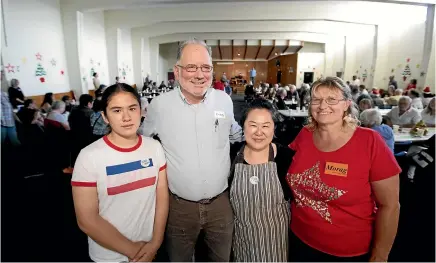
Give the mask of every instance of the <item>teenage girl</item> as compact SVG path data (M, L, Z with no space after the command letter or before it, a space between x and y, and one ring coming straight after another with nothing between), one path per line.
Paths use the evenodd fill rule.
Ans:
M141 117L141 108L140 95L130 86L123 83L118 83L107 88L102 97L102 116L111 129L110 133L81 150L76 162L72 178L73 198L78 225L82 231L88 235L89 251L90 258L95 262L104 261L118 262L125 261L135 261L148 262L152 261L163 240L168 212L168 191L166 171L166 162L163 149L158 141L137 134Z

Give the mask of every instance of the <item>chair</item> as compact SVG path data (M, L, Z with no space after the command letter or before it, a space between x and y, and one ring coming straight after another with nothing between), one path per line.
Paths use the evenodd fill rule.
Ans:
M405 151L400 151L402 152L395 153L394 156L397 157L403 157L407 156L407 152Z

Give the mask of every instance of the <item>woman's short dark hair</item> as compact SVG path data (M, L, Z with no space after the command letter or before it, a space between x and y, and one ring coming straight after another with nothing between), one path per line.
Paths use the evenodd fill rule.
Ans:
M135 98L138 102L138 103L141 108L141 101L140 96L136 90L131 86L125 83L118 83L108 87L103 93L101 101L101 109L104 113L106 116L106 110L109 102L112 96L116 95L117 93L124 92L131 93Z
M94 72L93 75L94 78L97 74L97 72Z
M278 117L277 114L279 114L273 106L272 103L265 99L261 98L256 98L258 99L255 99L251 102L248 105L243 111L242 116L239 122L240 126L243 128L246 120L249 114L252 110L259 109L264 109L270 112L274 123L275 125L278 121Z

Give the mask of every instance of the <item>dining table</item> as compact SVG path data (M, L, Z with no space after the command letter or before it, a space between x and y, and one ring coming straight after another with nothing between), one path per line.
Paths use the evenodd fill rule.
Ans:
M426 141L436 134L436 128L434 127L427 127L428 131L426 135L421 136L417 136L410 134L411 128L403 128L402 127L400 131L394 131L394 138L396 143L411 142L419 142Z

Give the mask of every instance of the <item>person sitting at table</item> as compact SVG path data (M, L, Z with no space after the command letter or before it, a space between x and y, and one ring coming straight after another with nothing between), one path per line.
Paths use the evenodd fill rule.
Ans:
M422 100L418 91L414 90L409 90L408 92L408 96L412 99L411 106L412 107L418 109L423 109L423 107Z
M285 100L287 96L287 92L286 89L282 88L279 88L277 92L277 98L276 105L279 110L287 110L288 108L285 103Z
M377 88L373 88L373 90L371 92L370 96L373 102L373 105L380 108L384 108L384 101L381 97L380 94L380 90Z
M367 109L360 113L360 117L361 125L364 127L370 128L378 132L380 135L384 140L391 151L394 152L394 142L395 144L394 134L392 128L387 125L383 124L382 123L382 117L380 111L376 109Z
M256 94L252 81L250 81L245 87L244 93L247 98L254 98L255 94Z
M398 125L405 128L413 128L421 119L421 115L419 111L411 106L412 99L407 96L402 96L399 101L398 106L389 111L385 117L387 124L392 127L392 125Z
M309 124L302 129L290 146L295 152L286 180L293 192L294 199L291 205L290 238L290 251L289 261L294 262L386 262L396 236L399 216L399 174L401 170L393 154L381 137L376 131L358 126L357 111L351 97L351 91L339 77L325 77L315 82L311 90L311 103L309 109ZM360 151L357 159L355 152Z
M94 102L92 108L93 112L91 115L90 119L90 123L92 131L92 137L91 141L93 142L96 141L102 137L110 132L110 128L109 127L102 116L102 109L103 111L101 99L103 97L98 97Z
M272 88L268 88L268 89L265 93L264 95L265 99L269 100L272 104L273 103L276 101L276 92L274 88L275 87L270 87Z
M49 112L51 107L54 100L54 97L52 92L51 92L44 94L44 98L42 103L40 107L40 109L42 112L43 113L47 113Z
M79 105L73 109L69 117L69 121L71 128L71 139L73 143L71 158L73 165L81 149L89 145L92 141L91 116L93 112L92 110L93 104L93 97L88 94L82 94L79 99Z
M230 97L232 94L233 90L229 83L229 81L225 81L224 84L224 90Z
M23 124L27 124L31 122L33 120L34 116L34 112L36 109L37 108L36 105L32 99L26 99L22 108L17 112L17 116L21 121Z
M402 95L403 91L402 89L396 89L393 96L389 96L388 98L385 98L387 104L391 106L397 106L398 104L398 102Z
M383 97L383 98L387 98L395 95L395 91L396 89L394 85L389 85L387 92Z
M20 83L18 79L11 79L11 86L8 90L9 97L11 104L15 110L19 105L23 105L25 97L20 87L19 86Z
M352 85L350 87L351 90L352 100L357 103L357 100L360 95L359 88L358 86Z
M152 88L153 92L157 92L158 89L157 84L158 83L154 82L152 84Z
M165 81L162 81L159 87L160 91L161 90L166 88L166 86L164 82Z
M369 94L368 90L367 90L365 85L361 84L363 85L359 85L359 90L360 94L369 95Z
M214 89L224 91L224 87L225 89L223 82L224 81L216 80L213 85L213 87Z
M288 262L288 227L290 218L289 204L292 194L286 182L286 174L295 152L287 147L272 143L278 115L270 103L263 99L254 99L244 111L240 123L243 127L246 142L239 151L232 164L228 184L230 191L230 201L234 214L234 235L232 248L235 262Z
M300 99L299 94L295 85L290 85L289 88L289 92L287 94L287 99L292 100L294 98L295 102L296 100L299 105Z
M422 103L424 108L427 107L427 106L432 98L435 97L435 94L432 94L430 88L430 87L426 86L428 87L425 87L422 93Z
M46 121L52 122L55 126L59 125L63 127L66 130L70 130L70 126L68 121L63 114L65 110L65 103L62 101L54 101L51 107L51 111L47 114Z
M435 127L435 97L433 97L430 101L430 102L427 106L421 113L421 118L428 127Z
M373 108L373 103L372 99L367 98L363 98L365 99L360 100L358 105L359 109L359 112L363 112L364 110Z

